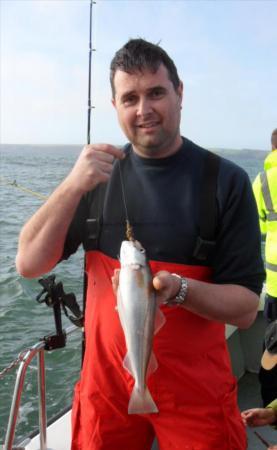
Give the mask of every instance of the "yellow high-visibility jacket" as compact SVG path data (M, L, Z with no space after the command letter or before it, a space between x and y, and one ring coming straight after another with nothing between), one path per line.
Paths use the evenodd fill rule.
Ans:
M265 253L266 281L266 292L273 297L277 297L277 148L266 157L264 164L264 171L258 174L253 184L253 189L257 204L260 222L261 233L266 234Z

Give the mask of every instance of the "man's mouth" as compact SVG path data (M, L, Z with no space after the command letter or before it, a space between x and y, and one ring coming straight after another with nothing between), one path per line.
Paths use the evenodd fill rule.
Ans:
M150 121L152 122L148 122L142 123L137 125L137 127L141 128L145 128L146 129L155 127L160 124L159 123L158 121Z

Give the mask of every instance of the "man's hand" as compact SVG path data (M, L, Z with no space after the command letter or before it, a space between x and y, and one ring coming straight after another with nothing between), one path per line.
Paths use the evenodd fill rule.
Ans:
M180 281L177 277L166 271L161 271L154 275L153 282L153 286L156 292L156 298L159 305L167 302L170 298L174 298L180 290ZM112 278L112 283L114 294L117 295L117 291L119 282L119 275L120 269L115 269L114 274Z
M78 191L79 191L83 194L95 188L99 183L106 182L109 180L112 170L114 159L124 159L124 154L122 150L111 145L105 144L95 144L91 145L86 145L83 149L72 170L67 178L67 182Z
M175 298L179 291L181 283L179 278L166 271L161 271L156 273L153 279L153 285L156 291L156 296L158 305L165 303L170 299Z

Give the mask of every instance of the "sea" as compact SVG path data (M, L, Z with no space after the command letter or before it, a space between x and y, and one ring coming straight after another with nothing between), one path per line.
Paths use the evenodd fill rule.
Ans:
M48 197L72 168L83 146L61 145L10 145L0 144L0 151L0 331L0 373L16 359L21 351L29 348L45 336L55 332L53 309L44 303L40 304L35 300L43 288L38 279L24 279L16 272L15 261L19 233L24 223L42 204L41 196ZM65 348L46 353L46 383L47 419L53 417L71 404L74 385L78 379L81 365L81 333L77 332L69 337ZM38 428L37 362L35 358L27 369L15 437L17 442ZM83 252L81 248L69 260L61 263L50 273L56 276L56 282L62 282L66 293L74 292L78 301L82 306L83 262ZM237 150L229 149L209 149L233 161L246 170L251 180L262 170L266 151L246 149ZM0 444L4 441L12 398L17 366L0 377ZM62 321L63 329L72 324L63 314Z

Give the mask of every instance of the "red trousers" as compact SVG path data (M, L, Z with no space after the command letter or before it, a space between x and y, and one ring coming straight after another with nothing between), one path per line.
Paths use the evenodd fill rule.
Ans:
M86 349L81 378L75 388L72 416L73 433L71 450L150 450L155 436L158 440L160 450L243 450L247 448L245 431L237 405L236 381L231 372L230 363L225 341L224 325L204 319L181 308L162 307L167 322L154 338L154 352L158 362L158 369L147 379L147 385L159 410L158 414L138 415L127 415L128 404L134 381L122 364L126 351L124 336L116 309L116 300L112 291L111 279L114 269L120 265L117 261L93 250L87 254L88 288L85 329L86 333ZM167 270L197 279L208 280L210 276L210 269L203 267L156 262L151 262L152 271Z

